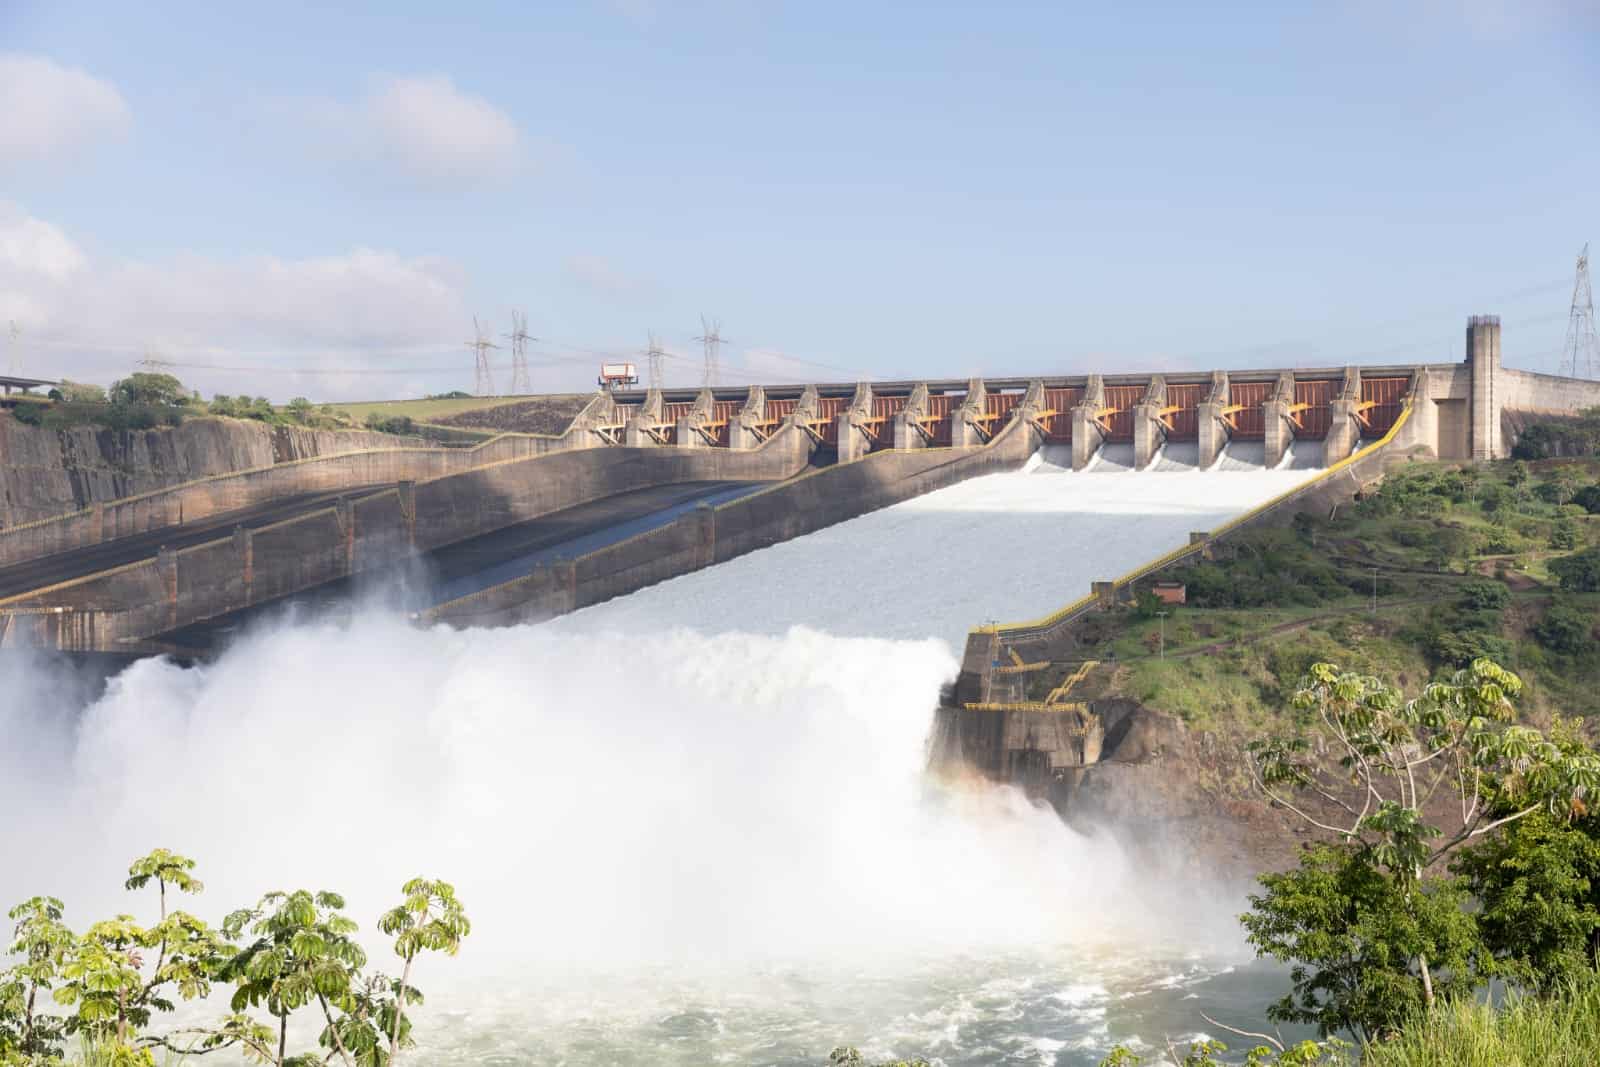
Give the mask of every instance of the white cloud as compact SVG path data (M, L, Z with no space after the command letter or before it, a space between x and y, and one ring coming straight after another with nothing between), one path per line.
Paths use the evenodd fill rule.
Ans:
M0 152L0 164L63 158L95 141L124 134L130 122L129 108L115 87L79 69L64 67L47 58L0 52Z
M12 318L21 327L24 370L38 375L103 381L127 372L143 352L150 349L175 362L264 369L234 371L178 368L181 376L206 392L248 392L282 398L295 394L347 399L436 386L458 387L471 370L467 359L453 375L463 324L468 318L459 269L442 261L362 248L341 255L291 260L265 256L227 260L192 255L159 262L133 260L96 262L58 228L0 201L0 323ZM448 369L396 375L371 372L442 364Z
M386 179L398 175L429 186L448 188L492 182L520 171L529 159L525 139L514 120L484 99L461 90L445 75L392 78L375 82L366 96L352 103L316 99L289 104L292 114L315 133L324 152L365 168L378 168Z

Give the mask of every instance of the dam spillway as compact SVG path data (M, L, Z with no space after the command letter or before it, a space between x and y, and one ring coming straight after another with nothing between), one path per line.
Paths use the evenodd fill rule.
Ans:
M800 624L838 635L903 639L939 638L959 650L969 628L991 621L1020 621L1049 613L1088 593L1091 581L1114 578L1186 542L1191 531L1208 530L1303 483L1317 473L1292 462L1273 470L1231 463L1209 470L1119 472L1063 469L1052 450L1044 450L1018 471L983 476L658 584L565 617L554 625L639 633L684 626L708 633L733 632L780 634Z

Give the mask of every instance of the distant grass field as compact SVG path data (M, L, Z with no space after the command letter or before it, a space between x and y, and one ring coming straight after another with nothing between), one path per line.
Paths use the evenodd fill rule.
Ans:
M336 403L330 404L334 409L346 411L360 422L373 415L385 417L405 416L420 422L427 422L472 411L488 409L527 400L531 397L506 396L502 397L479 397Z

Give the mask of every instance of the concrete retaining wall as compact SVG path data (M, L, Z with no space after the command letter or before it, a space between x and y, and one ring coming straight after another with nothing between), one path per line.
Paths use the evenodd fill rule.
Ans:
M669 524L583 556L436 607L423 615L424 621L443 621L457 626L500 625L542 620L616 597L899 502L980 475L1017 468L1037 449L1041 436L1024 414L1014 419L987 445L969 448L877 452L849 463L826 468L752 495L711 508L701 507ZM687 450L701 455L710 450Z
M712 480L777 480L791 477L807 466L812 444L802 429L789 425L754 450L639 448L580 449L508 461L421 483L410 483L255 530L237 530L233 535L15 598L0 608L38 615L43 608L98 612L95 634L109 648L284 596L403 559L410 551L436 548L609 495L653 485Z
M1535 373L1502 369L1497 377L1497 398L1501 408L1523 413L1552 414L1569 414L1600 406L1600 381L1589 381Z
M502 435L471 449L457 449L421 446L367 448L285 462L208 477L114 501L97 503L72 513L0 530L0 565L16 563L113 539L291 496L438 478L489 464L582 447L584 434L578 431L557 439L524 435Z
M211 417L194 417L173 428L119 431L84 426L60 430L25 425L12 418L0 416L0 530L80 511L96 503L106 503L196 480L351 451L423 445L421 440L361 430L335 430L269 425L258 421Z

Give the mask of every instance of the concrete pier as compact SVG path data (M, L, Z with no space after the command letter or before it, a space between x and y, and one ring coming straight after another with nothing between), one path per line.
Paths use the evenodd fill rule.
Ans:
M1470 318L1466 330L1466 349L1471 375L1471 458L1475 460L1491 459L1501 454L1499 446L1501 397L1497 395L1497 382L1501 369L1501 326L1498 316L1476 315Z
M1270 469L1275 467L1283 460L1294 437L1289 413L1294 400L1294 377L1292 372L1285 372L1280 374L1271 398L1264 405L1264 424L1265 466Z
M1165 381L1161 374L1152 377L1144 398L1136 407L1134 413L1134 469L1145 470L1153 460L1166 440L1166 427L1162 420L1162 409L1166 406L1167 400Z
M1071 411L1072 469L1076 471L1084 469L1103 443L1104 431L1098 416L1105 405L1104 380L1098 375L1090 375L1086 383L1082 402Z

